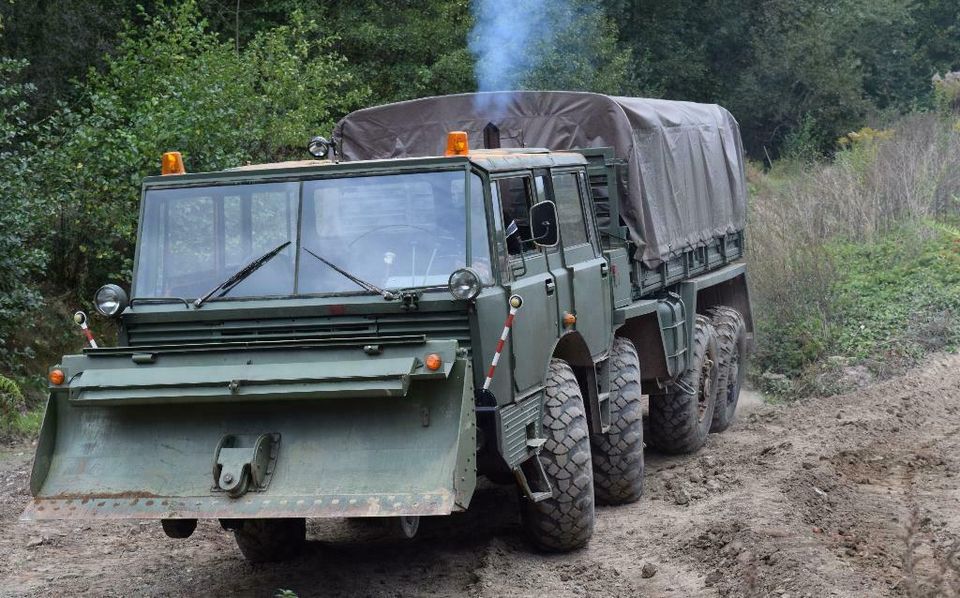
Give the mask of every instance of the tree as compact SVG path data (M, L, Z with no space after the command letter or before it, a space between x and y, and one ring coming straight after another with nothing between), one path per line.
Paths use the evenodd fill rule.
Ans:
M32 145L28 139L30 128L24 120L34 89L32 85L21 82L20 77L27 65L25 61L2 58L0 62L0 361L5 361L10 348L7 342L12 332L23 327L26 315L42 305L38 286L33 282L38 279L47 256L34 242L41 228L43 209L32 185L34 175L31 154Z
M153 16L143 15L144 27L126 26L120 33L114 54L107 57L103 71L91 70L79 91L80 107L62 108L45 126L57 143L47 148L40 157L44 204L57 209L57 231L48 241L53 260L52 267L62 285L86 294L105 281L130 278L141 178L157 172L163 151L181 150L190 171L216 170L253 161L270 161L298 155L311 135L330 130L338 116L365 103L369 91L354 79L332 47L336 38L324 36L316 22L294 12L289 23L260 32L238 54L234 43L210 32L194 1L185 0Z
M631 53L619 45L616 25L594 3L583 0L569 0L565 2L549 2L545 0L520 0L508 3L491 0L478 0L473 4L475 22L469 36L468 45L476 60L475 72L478 88L484 91L518 89L564 89L626 94L633 89Z

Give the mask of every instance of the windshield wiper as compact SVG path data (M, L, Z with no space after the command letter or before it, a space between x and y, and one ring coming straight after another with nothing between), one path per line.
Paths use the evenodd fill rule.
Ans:
M198 309L216 293L220 291L219 297L223 297L231 290L248 277L268 261L274 257L292 243L287 241L260 257L249 263L229 278L219 284L203 296L195 300L194 305Z
M381 295L387 300L391 300L396 299L396 295L386 290L380 288L351 274L303 246L302 249L315 258L358 285L368 291L377 293Z

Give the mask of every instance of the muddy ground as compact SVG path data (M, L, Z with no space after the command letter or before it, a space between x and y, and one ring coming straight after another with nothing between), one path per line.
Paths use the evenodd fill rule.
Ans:
M588 548L568 555L544 555L531 550L521 533L513 490L485 486L467 514L424 521L419 538L409 543L383 537L377 529L345 522L310 523L308 551L298 561L280 565L249 565L242 560L229 534L213 523L203 523L190 540L167 540L157 523L18 522L28 496L28 468L33 448L20 444L0 449L0 595L33 596L87 595L104 596L271 596L283 587L303 596L780 596L784 597L946 595L959 593L957 554L949 555L960 535L960 356L938 356L910 374L848 395L787 406L769 406L748 395L737 422L723 435L713 435L702 453L687 457L666 457L647 451L646 497L634 505L598 509L596 534Z

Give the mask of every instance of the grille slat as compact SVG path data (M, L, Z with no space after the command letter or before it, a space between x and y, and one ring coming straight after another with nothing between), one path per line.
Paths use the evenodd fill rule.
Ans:
M308 340L312 339L389 336L412 334L426 335L428 339L456 339L461 346L468 347L470 343L470 328L466 312L411 312L407 314L392 314L372 316L339 316L292 318L264 318L206 322L163 322L153 323L131 322L127 330L129 345L137 346L171 345L223 341L249 341Z

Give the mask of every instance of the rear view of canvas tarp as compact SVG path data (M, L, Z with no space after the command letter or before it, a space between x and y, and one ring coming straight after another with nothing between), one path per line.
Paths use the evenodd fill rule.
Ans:
M433 97L370 108L352 113L339 122L333 135L345 160L358 160L443 155L447 131L462 130L469 133L471 149L483 148L484 129L491 123L499 129L499 141L503 148L535 147L562 150L613 146L616 156L626 162L626 186L621 195L621 215L634 241L643 249L636 256L652 268L658 266L663 260L722 235L744 229L746 193L739 125L729 112L716 105L609 96L580 92L496 92Z

